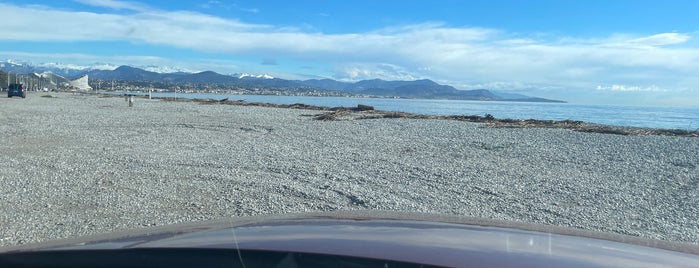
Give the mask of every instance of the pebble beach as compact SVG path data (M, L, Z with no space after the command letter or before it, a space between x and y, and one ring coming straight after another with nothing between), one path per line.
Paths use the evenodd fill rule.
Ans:
M699 138L652 135L623 135L579 132L567 129L529 128L493 128L480 123L433 119L387 118L356 120L323 121L313 119L322 111L158 100L138 98L130 108L123 98L88 94L30 92L26 98L0 98L0 202L0 247L170 224L253 215L342 210L379 210L423 212L489 218L569 227L672 241L699 244Z

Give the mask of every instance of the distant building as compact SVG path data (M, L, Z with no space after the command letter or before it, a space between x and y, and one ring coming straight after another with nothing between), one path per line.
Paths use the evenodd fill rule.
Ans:
M84 91L88 91L93 89L89 86L88 81L89 79L87 74L73 80L68 79L62 76L48 72L40 73L32 73L25 76L26 80L33 90L63 90Z
M88 81L88 75L86 74L81 77L74 80L70 80L68 83L70 88L80 91L87 91L92 90L91 86L89 86Z

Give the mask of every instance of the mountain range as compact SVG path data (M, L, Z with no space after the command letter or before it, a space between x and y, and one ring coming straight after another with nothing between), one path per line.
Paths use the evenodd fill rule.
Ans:
M329 79L291 80L277 78L267 75L258 75L242 74L226 75L208 71L194 73L188 72L179 72L161 73L128 66L120 66L114 69L109 69L101 65L105 69L93 68L85 68L78 72L76 68L57 68L58 64L35 66L27 64L18 64L8 61L0 64L0 69L16 73L32 73L48 71L62 75L78 77L87 74L91 80L142 82L153 82L179 84L183 83L195 88L199 85L214 85L239 88L273 88L280 91L321 90L340 92L353 95L381 97L436 99L503 101L550 102L564 102L562 101L539 98L518 94L496 92L485 89L467 90L460 90L448 85L442 85L428 79L409 81L388 81L379 79L365 80L354 82L345 82Z

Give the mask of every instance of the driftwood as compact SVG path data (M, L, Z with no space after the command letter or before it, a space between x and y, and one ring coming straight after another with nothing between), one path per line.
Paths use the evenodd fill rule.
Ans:
M277 104L253 102L238 100L232 101L227 99L217 100L211 99L157 98L164 101L193 102L204 104L220 104L246 106L252 106L325 111L324 113L312 115L314 119L327 121L358 120L394 118L423 119L450 120L483 123L484 127L501 128L554 128L569 129L574 131L596 133L623 135L656 135L690 137L699 138L699 130L665 129L613 126L570 120L546 120L528 119L524 120L512 119L502 119L496 118L489 114L483 116L475 115L429 115L375 110L372 106L360 104L356 107L330 107L310 105L298 103L292 104ZM102 94L105 95L119 97L119 95Z

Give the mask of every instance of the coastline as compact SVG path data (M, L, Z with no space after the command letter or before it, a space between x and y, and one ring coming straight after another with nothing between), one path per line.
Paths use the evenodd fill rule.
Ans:
M673 129L605 125L576 120L549 120L496 118L488 114L483 116L475 115L432 115L376 110L372 106L369 110L356 107L333 107L310 105L301 103L289 104L279 104L255 102L249 102L242 100L235 100L197 99L155 97L151 99L166 101L193 102L204 104L216 104L246 106L253 106L277 108L315 110L328 112L313 117L319 120L354 120L396 118L423 119L453 120L460 121L482 123L487 127L500 128L560 128L583 132L624 135L657 135L691 137L699 137L699 129L695 130ZM101 96L114 97L110 94L99 94Z
M134 107L128 107L123 98L65 93L39 93L24 99L0 99L0 132L7 138L0 142L0 155L7 161L0 170L0 247L121 230L235 216L349 209L367 209L440 213L537 223L699 244L699 226L696 219L699 194L696 185L699 169L699 140L692 136L579 132L569 128L503 127L453 118L432 118L368 110L360 111L293 105L284 109L255 104L212 101L169 101L138 99ZM329 113L336 113L333 120L315 120Z

